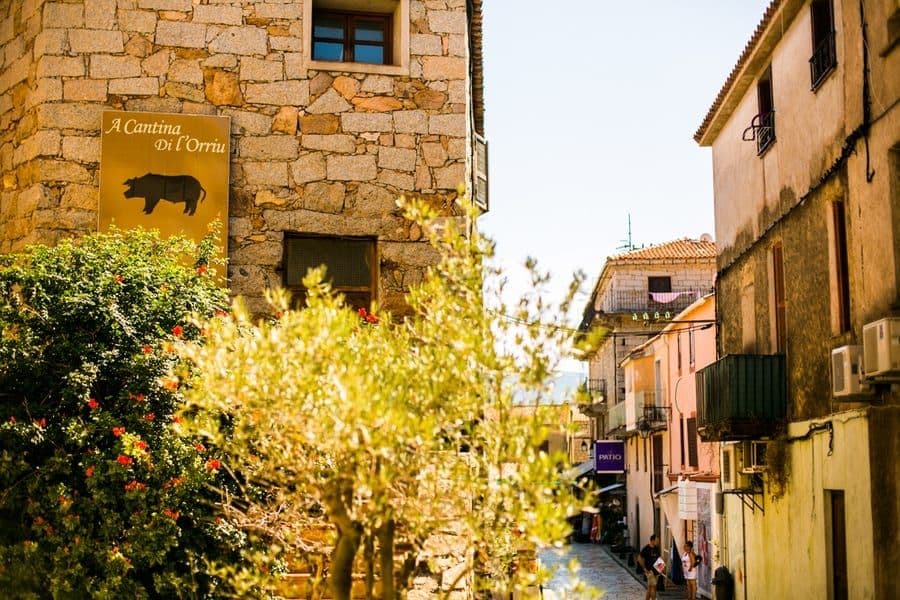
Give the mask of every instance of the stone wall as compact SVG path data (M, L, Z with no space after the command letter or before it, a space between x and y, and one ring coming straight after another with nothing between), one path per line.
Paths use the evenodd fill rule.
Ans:
M246 297L251 310L262 310L262 289L282 283L283 232L369 236L376 238L380 263L379 301L388 309L402 310L402 291L419 280L436 257L422 240L422 232L399 217L394 200L401 194L426 196L449 215L458 185L468 180L470 107L466 5L464 0L408 0L410 19L408 74L386 75L348 66L344 72L307 69L308 41L303 39L303 2L236 0L0 0L0 174L0 252L14 251L33 241L49 243L96 229L100 142L100 114L104 109L228 115L232 120L229 268L232 290Z

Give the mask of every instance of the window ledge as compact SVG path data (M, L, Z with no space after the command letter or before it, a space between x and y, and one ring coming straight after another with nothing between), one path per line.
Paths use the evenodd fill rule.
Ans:
M388 75L409 76L409 67L402 65L386 65L350 62L340 62L308 60L305 67L310 70L340 72L344 72Z

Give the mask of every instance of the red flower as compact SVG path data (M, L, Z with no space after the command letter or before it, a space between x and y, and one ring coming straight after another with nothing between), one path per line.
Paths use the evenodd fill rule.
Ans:
M43 417L33 422L38 428L42 428L46 427L47 421L45 420L47 419Z
M124 277L120 275L116 275L115 280L116 282L120 284L124 282Z
M90 466L85 469L85 474L87 478L91 478L94 474L95 468L94 466Z
M375 324L379 321L378 317L374 314L369 313L365 318L368 323Z
M146 484L134 480L131 481L124 486L125 491L142 491L146 489Z
M163 512L164 515L174 520L176 520L180 517L179 513L168 508L166 508Z
M42 516L38 516L33 520L34 524L40 526L44 524L45 522L44 518Z
M206 464L206 468L210 471L217 470L221 468L221 462L217 459L212 458L208 460Z
M206 450L205 446L201 443L195 443L194 446L197 452L200 453L204 453Z
M144 354L148 354L152 353L153 350L151 346L149 345L145 345L142 347L142 351Z
M199 275L202 275L206 273L208 269L207 268L206 264L202 264L198 266L196 270Z
M180 423L182 422L182 418L178 415L174 415L172 418L172 422L176 423Z
M133 460L132 458L126 455L122 455L120 454L117 458L116 460L120 465L127 466L132 464Z
M357 312L360 317L362 318L366 318L367 312L367 311L364 307L360 307Z
M151 412L144 415L144 419L151 422L155 420L157 418L156 417L155 413Z
M215 316L218 317L223 318L227 316L228 314L225 310L219 309L218 308L215 312Z
M177 325L173 327L172 332L175 337L182 337L183 333L183 328L181 325Z
M10 416L9 418L9 422L10 424L14 424L16 423L16 419L14 416Z
M135 446L141 450L146 451L148 447L148 444L143 440L138 440L135 444Z
M177 377L169 377L164 380L163 385L164 388L173 391L177 391L179 387L179 381Z
M119 427L114 427L112 428L112 432L115 437L119 437L124 433L126 432L126 428L123 426L117 426Z
M183 483L184 479L183 477L173 477L172 479L162 485L164 489L168 489L171 487L176 487Z
M99 408L100 404L94 398L90 398L87 402L88 405L90 409L94 410L98 408Z

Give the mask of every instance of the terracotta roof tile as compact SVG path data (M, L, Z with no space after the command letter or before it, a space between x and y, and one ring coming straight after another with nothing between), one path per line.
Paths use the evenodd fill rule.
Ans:
M671 259L716 259L716 249L715 242L710 240L702 240L687 238L682 238L676 240L633 250L628 252L608 257L608 261L626 262L635 261L642 261L658 259L662 260Z
M746 64L778 9L785 0L772 0L768 6L762 18L739 58L718 94L700 126L693 136L695 141L699 143L728 93L734 84L739 74Z

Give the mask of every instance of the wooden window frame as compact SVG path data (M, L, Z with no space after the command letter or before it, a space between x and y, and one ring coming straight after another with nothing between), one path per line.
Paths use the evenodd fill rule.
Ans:
M688 457L687 466L696 470L699 468L699 454L697 428L697 421L696 417L690 417L686 419L687 441Z
M354 302L347 303L354 308L365 308L369 309L376 298L377 282L378 282L377 239L370 237L336 236L296 233L285 233L283 244L283 281L285 288L291 293L292 303L296 306L303 306L308 290L305 286L288 284L288 244L291 239L346 240L368 242L369 246L369 260L370 282L368 286L341 286L332 284L332 290L337 293L345 294L345 298L352 298L363 294L367 294L367 301L364 305ZM301 274L301 279L306 275Z
M757 117L760 128L757 131L757 155L762 156L773 145L777 138L776 134L775 119L774 92L771 64L759 79L757 85L758 112Z
M832 0L813 0L810 5L811 40L812 52L810 63L811 89L815 92L835 69L837 64L835 41L834 9Z
M344 11L328 9L313 9L310 54L313 61L338 62L379 65L393 65L393 29L392 24L393 16L388 14L354 11ZM383 42L364 41L360 42L354 39L356 23L363 21L379 21L383 26ZM316 20L321 17L326 17L342 20L344 24L342 39L320 37L315 34L316 26ZM357 44L382 48L384 60L382 63L360 63L355 60L355 48ZM343 47L342 61L329 61L315 56L315 46L317 42L334 43L341 43Z

